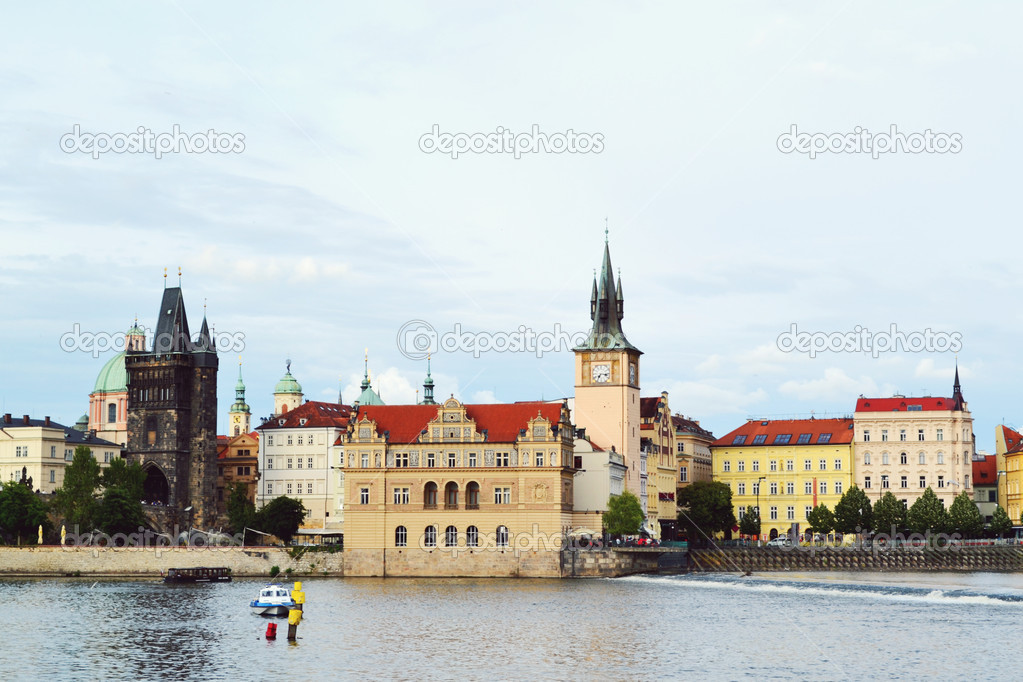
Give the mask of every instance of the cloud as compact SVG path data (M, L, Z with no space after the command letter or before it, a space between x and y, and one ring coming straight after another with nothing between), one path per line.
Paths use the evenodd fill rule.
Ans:
M882 388L871 378L867 376L861 376L857 378L850 377L845 371L839 368L827 368L822 378L803 380L789 380L780 385L778 389L779 393L797 398L801 400L848 401L859 395L869 395L873 396L882 395ZM883 390L887 393L892 392L892 387L886 385Z

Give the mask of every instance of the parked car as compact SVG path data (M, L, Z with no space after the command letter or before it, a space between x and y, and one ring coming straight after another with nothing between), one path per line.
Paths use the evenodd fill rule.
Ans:
M794 546L790 538L782 536L768 541L766 546L771 547L777 547L788 548Z

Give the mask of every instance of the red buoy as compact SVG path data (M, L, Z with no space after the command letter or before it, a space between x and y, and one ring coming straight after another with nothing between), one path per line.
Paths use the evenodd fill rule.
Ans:
M265 635L266 639L276 639L277 624L273 623L268 623L267 628Z

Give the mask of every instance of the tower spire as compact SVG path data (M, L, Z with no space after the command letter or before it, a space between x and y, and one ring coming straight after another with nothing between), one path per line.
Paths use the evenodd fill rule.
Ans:
M428 352L427 361L428 361L426 378L425 378L423 386L423 404L432 405L436 404L434 400L434 381L431 375L431 354Z
M627 349L638 350L628 342L622 329L621 321L624 315L624 300L619 290L620 282L616 286L606 233L605 247L599 277L594 280L593 292L591 296L591 318L593 323L588 339L578 348L583 349Z
M962 411L965 407L965 401L962 394L958 370L958 363L956 358L954 383L953 388L953 411Z

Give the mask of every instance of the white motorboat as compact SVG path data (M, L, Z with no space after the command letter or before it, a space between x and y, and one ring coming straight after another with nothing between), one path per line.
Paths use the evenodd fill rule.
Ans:
M258 598L250 603L250 607L253 613L260 615L285 616L296 605L288 589L278 584L268 584L261 590Z

